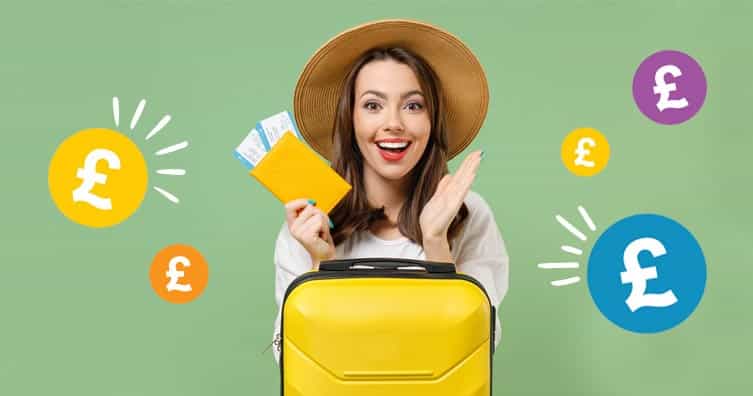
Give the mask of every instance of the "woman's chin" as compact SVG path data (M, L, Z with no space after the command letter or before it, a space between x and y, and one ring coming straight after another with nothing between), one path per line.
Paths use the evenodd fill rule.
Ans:
M406 176L409 173L410 169L404 169L401 166L400 169L379 169L378 174L384 179L395 182L404 180Z

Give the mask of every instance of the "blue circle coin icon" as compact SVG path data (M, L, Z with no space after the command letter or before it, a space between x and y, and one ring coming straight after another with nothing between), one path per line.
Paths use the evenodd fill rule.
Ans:
M656 214L640 214L625 218L612 225L599 237L590 254L588 265L588 286L592 298L597 307L606 318L623 329L638 333L655 333L671 329L689 317L698 305L704 293L706 281L706 265L703 253L697 241L690 232L674 220Z

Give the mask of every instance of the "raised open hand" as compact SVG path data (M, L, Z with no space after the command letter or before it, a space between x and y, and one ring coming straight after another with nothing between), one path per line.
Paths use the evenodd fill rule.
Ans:
M457 214L474 180L483 152L475 151L467 156L454 175L448 174L441 179L435 192L431 199L427 202L422 211L419 220L424 240L446 238L449 227L452 221Z

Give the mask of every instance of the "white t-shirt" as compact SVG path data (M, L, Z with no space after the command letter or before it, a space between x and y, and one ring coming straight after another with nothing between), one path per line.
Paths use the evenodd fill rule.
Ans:
M495 308L499 306L508 289L509 273L509 261L505 246L492 212L485 199L471 190L464 201L469 211L469 216L461 232L454 240L452 254L455 259L457 271L473 277L481 283ZM300 243L291 236L287 224L283 224L276 242L274 257L276 269L276 300L278 312L274 325L273 340L277 338L280 332L282 300L289 285L295 278L312 269L312 261L310 255ZM393 240L386 240L377 237L367 230L355 234L336 247L336 259L375 257L390 257L426 260L425 254L422 247L405 237ZM501 334L499 316L495 320L495 347L499 345ZM274 359L279 363L279 351L273 346Z

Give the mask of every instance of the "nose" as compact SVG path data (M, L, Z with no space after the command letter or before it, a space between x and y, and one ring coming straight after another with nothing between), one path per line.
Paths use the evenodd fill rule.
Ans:
M386 121L385 122L385 130L395 132L403 132L404 129L401 116L401 113L399 109L393 109L388 112Z

